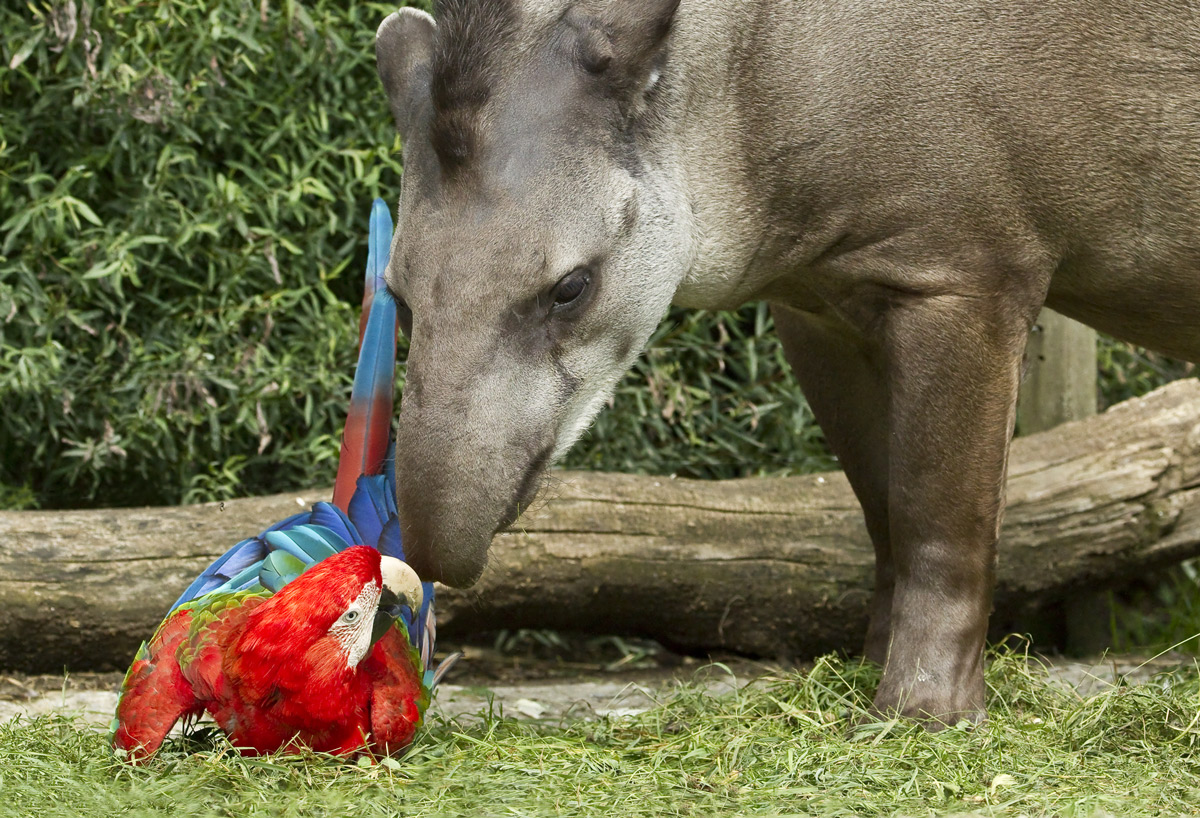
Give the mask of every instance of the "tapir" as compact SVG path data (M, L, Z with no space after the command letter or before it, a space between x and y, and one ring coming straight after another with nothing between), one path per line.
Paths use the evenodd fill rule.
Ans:
M376 35L377 68L404 148L399 217L386 281L399 302L410 347L398 433L399 508L407 555L423 577L465 587L481 576L492 537L529 506L549 466L586 428L672 304L708 310L767 300L788 362L860 501L877 559L865 655L884 666L874 709L936 725L985 717L983 659L1016 398L1027 336L1043 304L1126 340L1192 361L1200 359L1200 4L1147 0L435 0L433 16L407 7L385 19Z

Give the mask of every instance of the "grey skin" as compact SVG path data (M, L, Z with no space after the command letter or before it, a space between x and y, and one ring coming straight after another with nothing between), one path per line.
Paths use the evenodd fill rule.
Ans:
M422 576L464 587L480 577L492 535L529 504L549 463L573 443L637 355L670 303L712 309L767 299L798 380L861 502L877 555L876 584L865 653L884 667L876 710L943 722L984 717L982 662L1015 401L1027 333L1043 303L1119 337L1186 359L1200 360L1200 10L1193 4L1155 0L958 0L444 0L431 17L409 9L387 18L377 34L378 68L405 147L399 223L387 283L411 310L408 382L399 419L399 503L407 554Z

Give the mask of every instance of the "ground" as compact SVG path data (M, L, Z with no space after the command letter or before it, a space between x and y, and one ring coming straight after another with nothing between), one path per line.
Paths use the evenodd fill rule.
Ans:
M569 638L553 632L524 631L447 647L465 654L438 690L433 709L443 719L484 712L490 707L516 719L545 721L584 720L641 713L651 708L664 690L681 681L698 682L715 692L732 690L779 667L734 656L715 656L720 665L673 653L650 641L614 638ZM17 715L32 716L58 713L107 725L114 710L122 673L73 673L65 675L31 675L0 671L0 723Z
M822 657L802 667L784 668L727 656L718 664L673 654L647 642L623 639L571 639L549 632L518 632L466 646L466 657L440 691L426 728L403 758L349 763L314 755L241 759L212 731L170 741L151 764L133 769L108 753L103 730L112 711L119 674L76 674L67 678L0 673L0 817L49 818L61 815L234 816L479 815L917 815L1072 816L1200 814L1200 679L1193 659L1176 654L1045 663L1017 649L993 650L987 673L990 721L980 729L963 725L934 734L906 722L872 722L865 712L879 669L840 657Z
M805 668L731 656L716 656L706 660L674 653L650 641L615 638L572 638L545 631L525 631L514 634L502 633L489 642L478 640L448 647L464 655L438 691L432 711L445 720L486 711L490 707L514 719L559 722L634 715L651 709L672 686L683 682L700 684L713 693L732 691L761 676ZM107 726L113 712L122 673L27 674L0 671L0 723L13 717L60 714ZM1186 660L1174 653L1152 658L1139 655L1101 656L1085 659L1042 657L1051 678L1070 684L1085 695L1097 693L1121 679L1125 683L1144 681Z

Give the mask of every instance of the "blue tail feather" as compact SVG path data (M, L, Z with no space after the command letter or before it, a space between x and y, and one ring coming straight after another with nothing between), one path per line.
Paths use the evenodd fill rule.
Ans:
M383 199L378 198L373 201L369 221L368 253L367 272L363 304L365 310L369 308L377 292L386 289L385 276L393 233L393 225L389 207Z
M397 326L395 301L387 290L384 276L393 232L390 211L379 198L372 205L358 365L356 369L347 426L348 440L344 440L334 503L318 502L308 511L293 515L253 537L242 541L221 556L186 589L172 608L210 592L259 588L274 594L315 562L355 544L372 545L388 556L404 559L396 501L395 444L390 408L394 387ZM444 662L437 671L431 670L435 631L433 609L434 589L432 583L423 583L425 600L420 610L400 613L411 642L421 654L427 686L433 686L452 662Z
M392 232L390 215L385 204L378 199L373 206L370 220L369 257L366 275L362 322L360 326L360 350L344 432L333 500L340 508L347 509L358 477L364 474L379 474L385 468L386 452L389 447L394 396L397 329L396 303L386 287L384 278Z

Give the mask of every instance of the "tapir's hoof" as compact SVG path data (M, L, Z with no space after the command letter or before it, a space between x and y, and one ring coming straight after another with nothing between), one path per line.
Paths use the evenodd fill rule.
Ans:
M929 732L939 732L948 728L954 727L974 730L986 722L986 713L982 711L967 711L939 716L931 716L926 713L883 711L874 706L865 711L847 712L848 723L846 733L849 738L863 738L868 734L875 736L881 730L889 732L893 729L904 729L905 725L917 724L923 727Z
M971 726L978 725L986 721L986 708L970 700L975 697L963 696L942 697L931 695L919 698L910 694L906 696L888 695L888 691L881 686L866 717L878 721L890 721L898 718L919 723L932 733L964 723Z
M895 663L900 666L886 669L875 694L870 713L881 721L899 718L918 722L931 731L938 731L965 722L974 726L986 720L985 687L982 672L936 674L910 670L906 672L903 665Z

